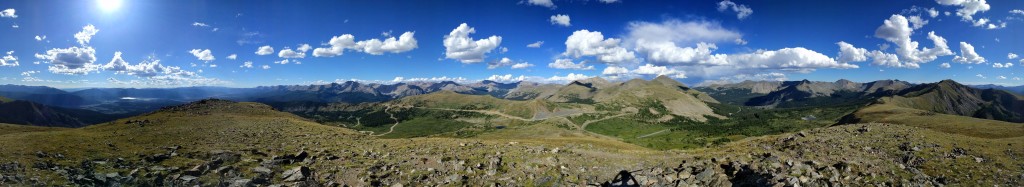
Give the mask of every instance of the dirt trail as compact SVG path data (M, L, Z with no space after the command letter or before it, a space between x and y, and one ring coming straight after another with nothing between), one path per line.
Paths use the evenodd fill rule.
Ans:
M399 125L399 121L395 116L394 118L394 114L390 113L389 110L391 107L391 105L387 105L386 109L383 111L386 113L390 116L390 118L394 120L395 122L395 124L390 127L388 132L383 133L375 135L372 134L372 130L371 132L371 135L376 136L382 136L393 132L395 128L395 127Z

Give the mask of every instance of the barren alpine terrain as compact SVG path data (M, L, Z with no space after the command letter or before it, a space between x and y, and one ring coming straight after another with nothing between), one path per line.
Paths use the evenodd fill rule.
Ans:
M1018 69L1024 68L1024 30L1024 0L915 0L911 1L733 0L318 0L296 1L250 0L0 0L0 186L209 186L214 187L594 186L609 187L686 186L792 187L873 186L1024 186L1024 79Z

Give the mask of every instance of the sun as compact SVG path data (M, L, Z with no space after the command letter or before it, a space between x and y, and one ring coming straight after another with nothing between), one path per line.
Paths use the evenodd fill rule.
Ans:
M118 10L122 5L123 4L123 0L96 0L97 4L99 8L105 12L110 12Z

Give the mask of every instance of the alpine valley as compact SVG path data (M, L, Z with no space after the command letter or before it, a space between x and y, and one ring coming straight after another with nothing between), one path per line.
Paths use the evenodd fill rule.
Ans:
M530 186L599 184L623 169L631 172L642 185L737 185L741 186L800 185L890 185L901 184L1020 185L1024 151L1019 144L1024 141L1024 97L1010 91L984 86L966 86L951 80L918 84L897 80L883 80L863 83L841 80L833 82L799 81L751 81L690 87L663 75L651 80L635 79L616 83L595 77L558 85L526 82L414 82L391 84L346 82L317 85L295 85L248 88L201 87L135 89L98 88L67 91L46 87L4 85L0 107L0 151L0 181L6 184L24 185L149 186L171 185L258 186L277 184L305 186L310 185L390 186L399 185L523 185Z

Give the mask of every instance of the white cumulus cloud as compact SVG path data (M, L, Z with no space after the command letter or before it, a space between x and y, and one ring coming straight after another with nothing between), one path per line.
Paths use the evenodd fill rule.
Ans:
M752 9L745 5L735 3L729 0L725 0L718 3L718 8L717 8L719 12L726 12L727 10L731 10L732 12L736 12L737 16L737 18L741 20L746 18L753 13Z
M611 66L607 67L602 71L602 75L608 76L611 78L616 79L633 77L642 76L659 76L663 75L668 76L675 78L687 78L684 72L665 66L659 66L651 64L646 64L635 68L637 69L630 70L624 67Z
M583 74L570 73L565 76L553 76L549 78L546 79L547 82L564 83L566 83L572 81L586 79L594 77Z
M621 67L611 66L607 66L602 72L603 75L622 75L627 74L630 72L627 68Z
M544 41L538 41L527 45L527 47L532 48L540 48L544 43Z
M495 69L499 67L505 66L509 66L515 63L514 62L514 61L508 58L501 58L501 59L493 61L488 63L488 69Z
M1007 58L1010 59L1014 59L1018 58L1018 55L1014 53L1008 53Z
M449 59L454 59L464 63L471 63L482 62L486 58L485 54L489 53L498 46L501 44L502 37L493 35L487 38L476 40L469 37L469 35L476 32L474 28L470 27L466 23L462 23L456 28L444 37L443 43L446 49L445 56Z
M683 72L663 66L657 66L650 64L646 64L641 66L631 72L640 75L659 75L657 76L663 75L670 76L674 78L687 78Z
M197 79L204 79L195 72L183 70L179 67L175 66L167 66L160 64L160 60L149 60L141 62L138 64L132 65L121 58L122 52L115 52L114 56L110 62L99 67L105 71L111 71L116 73L114 74L126 74L149 79L152 81L163 82L163 84L168 84L177 85L182 82L190 82Z
M39 73L39 71L24 71L26 72L22 72L21 75L27 77L32 77L34 73L35 74Z
M1014 9L1010 11L1011 14L1015 14L1024 16L1024 10L1018 9Z
M91 47L80 47L74 46L69 48L56 48L48 50L43 54L35 54L36 59L45 60L51 65L47 68L51 73L76 75L87 74L91 72L95 72L100 66L93 63L96 61L95 53L96 51Z
M714 44L702 43L698 43L696 47L678 47L675 43L664 41L659 42L655 41L638 40L636 44L636 50L647 55L647 60L651 62L666 64L704 65L727 65L728 63L726 56L728 55L718 54L711 54L718 47Z
M209 49L193 49L189 51L189 52L199 60L206 61L211 61L215 60L215 58L212 54L212 51Z
M728 60L733 64L745 67L768 69L777 69L799 71L804 72L813 70L817 68L828 68L843 69L860 68L857 65L837 62L836 60L818 52L801 47L785 48L773 51L767 50L760 50L753 53L740 54L732 55L728 55Z
M237 54L231 54L227 56L226 59L232 60L236 60L237 58Z
M723 65L727 63L724 55L716 55L711 53L718 48L715 43L722 42L733 42L741 45L745 43L741 33L723 28L719 23L704 21L683 21L676 19L670 19L660 23L642 22L631 22L627 28L627 36L624 43L642 54L646 54L646 60L657 64L708 65Z
M860 62L867 61L867 57L868 51L863 48L857 48L851 44L841 41L836 44L840 46L840 51L838 56L837 61L841 63L856 62Z
M463 77L454 77L442 76L440 77L423 77L415 78L396 77L389 81L366 81L368 82L387 83L410 82L440 82L449 81L461 83L467 83L472 81Z
M495 69L501 67L508 66L512 69L521 69L528 68L534 66L534 65L524 61L525 62L517 62L508 58L503 58L499 60L498 60L488 63L488 69Z
M1014 64L1012 63L993 63L992 67L995 68L1009 68L1013 67Z
M919 16L910 16L906 18L908 19L909 23L910 22L913 29L919 29L923 27L929 23L929 21L924 19Z
M92 37L97 34L99 30L93 25L91 24L87 24L89 25L84 26L82 31L78 32L79 33L74 34L74 36L77 40L79 44L84 46L88 44L91 40Z
M6 52L6 55L1 58L0 59L0 67L10 67L19 66L19 62L17 57L15 56L13 56L14 51L10 51Z
M933 32L928 32L928 38L934 45L933 49L925 47L918 50L919 43L911 39L914 29L910 27L910 23L908 19L901 15L892 15L889 19L885 20L881 26L876 29L875 33L875 37L880 38L893 43L897 46L896 51L897 61L903 63L908 64L908 67L917 67L919 63L925 63L930 62L941 56L953 55L952 51L948 48L947 41L942 37L937 35Z
M405 32L396 39L395 37L390 37L384 40L374 39L367 40L356 42L357 50L373 55L381 55L386 52L393 53L400 53L409 51L418 47L417 41L414 37L415 32Z
M2 11L0 11L0 17L5 18L16 18L19 16L17 15L16 14L16 10L11 8L9 8Z
M556 25L567 26L565 27L571 26L570 20L571 20L569 16L568 15L558 14L556 15L552 15L549 20L551 23L551 24Z
M522 63L517 63L510 66L511 69L523 69L531 67L535 66L534 65L530 63L526 62L520 62Z
M942 63L941 65L940 63L940 68L951 68L951 64L949 63Z
M493 75L483 80L489 80L497 82L505 82L503 83L517 82L524 81L528 79L527 77L522 75L518 76L514 76L510 74L506 74L504 75Z
M281 58L303 58L306 56L306 52L310 50L311 46L307 44L300 44L298 48L295 50L293 50L287 47L284 48L279 51L278 56Z
M620 46L621 40L614 38L605 38L601 32L584 30L578 30L568 37L565 43L566 45L566 50L563 55L576 58L587 57L595 57L598 61L606 63L623 63L635 61L636 59L635 53Z
M557 7L556 6L552 1L553 0L526 0L522 2L521 2L529 5L540 6L551 8L553 9Z
M55 48L48 50L43 54L35 53L35 58L45 61L51 65L47 69L52 73L74 75L79 75L86 74L97 71L101 66L93 63L96 61L95 53L95 49L88 45L92 37L100 31L90 24L83 27L82 31L77 32L74 36L81 47L75 46L67 48Z
M262 46L258 48L258 50L254 53L257 55L269 55L274 53L274 50L272 46L266 45L267 46Z
M679 46L691 46L702 42L707 43L732 42L743 41L742 34L737 31L724 28L718 22L700 21L684 21L676 19L669 19L659 23L638 21L631 22L626 26L627 33L624 39L627 46L634 46L636 42L640 41L657 42L671 42Z
M985 58L976 53L975 48L971 44L964 42L960 42L960 47L961 55L954 57L953 61L961 63L971 63L978 64L986 62Z
M934 18L938 16L939 15L939 11L934 8L929 8L928 10L927 8L927 13L928 13L930 17Z
M553 62L548 64L548 67L556 69L565 69L586 70L591 70L595 69L595 67L591 65L587 66L586 62L575 63L570 59L557 59Z
M359 41L355 41L354 35L348 34L344 34L339 36L335 36L328 42L328 46L319 48L313 49L313 57L330 57L339 56L343 54L345 50L352 50L362 52L373 55L382 55L385 53L400 53L410 51L418 47L418 43L414 36L414 32L408 31L396 38L392 36L383 40L374 38L374 39Z
M959 6L960 8L956 10L956 15L961 17L964 20L974 20L973 16L978 13L987 11L991 9L991 5L987 4L986 0L936 0L938 4L942 5L953 6Z

